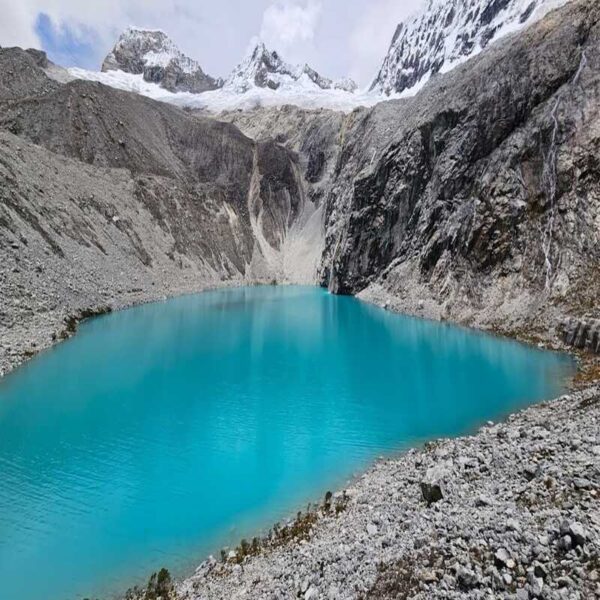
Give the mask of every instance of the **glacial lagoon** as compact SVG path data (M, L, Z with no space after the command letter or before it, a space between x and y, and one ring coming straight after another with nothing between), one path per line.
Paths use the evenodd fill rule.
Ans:
M380 456L393 454L433 438L470 433L487 420L497 420L523 407L561 393L575 366L568 357L457 327L396 315L349 297L337 297L313 287L253 287L208 292L139 307L85 321L74 338L38 356L0 382L0 577L3 600L65 600L112 597L131 585L145 582L151 572L165 566L178 576L188 573L207 555L256 533L344 484Z

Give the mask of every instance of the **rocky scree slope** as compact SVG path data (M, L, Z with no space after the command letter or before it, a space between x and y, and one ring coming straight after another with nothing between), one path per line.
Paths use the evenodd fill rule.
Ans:
M183 54L170 38L163 32L159 30L152 30L129 27L121 35L114 47L104 60L102 66L102 72L118 70L133 74L142 74L145 81L158 84L162 87L172 92L185 92L198 93L222 87L223 81L205 74L198 62Z
M507 34L520 29L538 20L551 10L567 2L569 0L429 0L424 10L398 26L385 59L370 89L388 95L417 90L432 77L449 70L485 49L489 44Z
M310 248L302 246L302 225L314 209L305 191L305 183L292 152L272 141L254 142L230 124L192 116L174 107L93 83L76 81L62 85L49 79L39 64L40 56L17 49L4 49L0 51L0 247L0 276L2 294L0 363L3 371L68 332L71 317L226 282L284 281L289 274L293 281L314 282L320 248L318 237L311 229ZM302 264L284 262L288 235L293 229Z
M430 443L394 459L382 461L310 515L280 526L261 542L239 546L226 561L206 560L194 575L173 590L172 598L192 600L299 598L305 599L452 600L591 600L600 596L600 514L597 507L600 490L600 389L591 388L510 417L505 424L489 424L473 436Z

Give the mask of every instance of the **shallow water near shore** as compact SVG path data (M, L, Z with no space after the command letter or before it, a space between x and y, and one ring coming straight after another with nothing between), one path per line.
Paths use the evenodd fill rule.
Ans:
M255 287L208 292L135 308L83 322L76 337L39 356L0 382L0 594L3 600L64 600L111 597L133 584L144 582L152 571L164 566L181 575L222 546L253 534L343 483L379 456L399 451L433 438L468 433L487 420L496 420L529 404L561 394L575 366L569 357L456 327L396 315L349 297L335 297L316 287Z

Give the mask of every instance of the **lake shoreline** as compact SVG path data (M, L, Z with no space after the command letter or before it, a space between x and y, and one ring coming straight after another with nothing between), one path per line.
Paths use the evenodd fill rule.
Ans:
M241 590L251 591L253 597L287 597L292 592L306 598L335 598L358 597L383 585L381 567L394 556L420 555L420 548L413 546L420 538L417 531L406 531L401 545L386 538L397 519L393 516L394 510L406 511L411 522L423 524L438 516L442 506L455 512L452 496L461 485L466 485L465 469L458 473L455 460L450 468L451 478L442 485L448 490L448 497L430 507L424 502L419 487L428 468L447 465L447 457L467 446L481 444L495 456L503 446L498 440L509 438L526 423L545 428L556 442L555 437L566 420L588 429L598 418L598 402L586 409L584 420L571 418L573 406L600 393L595 386L581 390L575 390L559 399L542 403L510 416L503 424L485 428L474 436L430 443L423 449L410 451L378 462L357 478L348 490L348 507L336 517L317 511L307 539L267 549L256 556L236 557L225 563L213 560L204 561L193 576L178 584L178 596L187 599L240 597ZM45 326L22 327L12 333L15 338L29 329L25 343L32 353L0 354L0 372L6 374L35 354L61 341L60 331L69 320L62 318L49 318ZM215 289L253 285L265 285L270 282L230 281L197 287L187 286L167 294L153 294L151 290L111 304L111 311ZM460 597L470 597L471 592L464 590L463 572L455 569L454 579L435 576L435 564L429 570L412 581L427 598L452 593L452 585L459 586ZM494 590L514 591L520 582L526 590L537 584L526 572L513 575L495 567L499 574L484 575L483 564L470 564L479 581L472 591L495 581ZM407 489L405 501L396 497L394 507L366 499L398 495L398 488ZM578 518L597 539L597 530L577 510L575 516L561 512L561 519ZM476 498L475 505L481 508L500 507L510 510L512 501L489 504ZM462 518L469 518L474 506L459 495ZM600 442L597 437L586 455L588 461L599 460L592 451ZM528 446L518 437L510 451L526 450ZM347 582L333 574L340 562ZM71 315L76 325L66 338L76 334L78 315ZM393 571L405 569L391 564L388 576L394 579ZM358 565L358 557L363 557L371 552L371 559ZM333 575L314 578L329 567ZM314 552L323 557L317 565L314 560ZM373 519L365 519L376 510L380 514ZM476 489L470 489L471 498L480 492ZM3 336L5 346L14 342ZM564 347L557 343L554 349L565 351ZM385 302L372 302L389 309ZM489 472L492 481L496 473L492 468ZM515 481L513 487L523 486L523 482ZM102 305L91 309L104 312ZM53 338L48 331L59 332ZM515 463L513 467L517 473L520 467ZM452 552L461 553L450 544ZM340 492L334 496L334 501L340 498ZM484 516L489 521L488 509ZM444 554L449 548L439 550ZM493 557L490 564L497 564Z
M155 290L151 285L145 285L140 289L120 296L115 295L105 302L99 302L94 298L90 298L88 303L83 303L75 310L59 310L36 314L30 319L14 327L0 327L0 379L13 371L37 355L76 335L79 324L86 319L112 312L116 312L148 304L167 301L178 297L203 293L207 291L259 285L270 285L269 281L234 279L233 280L213 282L209 281L198 284L164 283L169 289Z
M535 598L543 588L547 598L590 598L600 593L598 563L600 556L600 517L594 509L600 497L600 435L600 388L593 386L519 411L498 424L489 423L472 436L438 440L388 459L381 459L343 491L333 495L333 505L343 498L343 511L316 509L307 534L281 545L265 539L266 549L255 555L241 556L241 547L230 553L224 562L210 558L199 566L195 574L176 586L176 597L188 600L208 600L224 598L383 598L396 597L435 598L483 598L498 594L506 598ZM438 485L443 498L435 500Z
M23 319L14 326L0 327L0 379L7 375L32 358L76 334L79 323L88 318L157 302L162 302L182 296L198 294L208 291L231 288L274 285L294 285L293 282L233 279L181 285L181 282L164 282L164 287L161 291L154 289L153 285L144 285L139 289L126 294L112 295L108 301L102 302L96 298L90 297L88 302L83 303L75 310L59 310L36 313L28 319ZM483 326L473 326L460 321L449 320L443 321L468 330L515 340L530 346L569 354L577 360L580 368L586 369L588 359L596 363L596 357L587 353L580 353L556 339L550 340L537 335L526 335L521 331L505 331ZM439 322L443 322L433 314L418 311L394 302L394 298L390 293L384 296L371 294L367 292L353 296L362 301L395 313L416 318Z

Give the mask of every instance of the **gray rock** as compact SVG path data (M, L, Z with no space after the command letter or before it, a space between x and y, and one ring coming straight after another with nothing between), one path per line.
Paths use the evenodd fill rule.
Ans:
M536 577L534 573L530 573L528 576L528 582L531 588L531 594L535 597L541 597L544 587L544 582L542 578Z
M503 548L499 548L496 552L494 556L496 564L499 568L503 568L514 569L515 565L515 562L510 555L507 550Z
M304 599L307 600L315 600L319 597L319 593L317 588L313 586L311 586L304 594Z
M448 471L442 466L437 466L428 469L424 477L420 483L421 492L425 501L430 505L444 499L444 482L448 475Z
M476 573L472 570L462 566L457 570L457 575L456 575L458 584L462 589L467 590L472 589L480 585L480 579Z
M529 464L524 467L523 472L526 479L530 481L537 477L541 474L541 466L534 464Z
M559 548L563 551L566 552L570 551L573 546L573 542L571 536L569 535L563 535L560 539L558 543Z
M546 568L543 564L539 563L537 563L536 565L535 563L533 574L534 572L535 577L540 578L545 580L548 576L548 573Z
M587 539L587 533L584 528L582 524L578 522L571 522L568 526L568 532L574 546L583 546Z
M478 496L477 500L476 501L476 506L480 507L491 506L493 503L492 499L488 496L482 494L482 495Z

